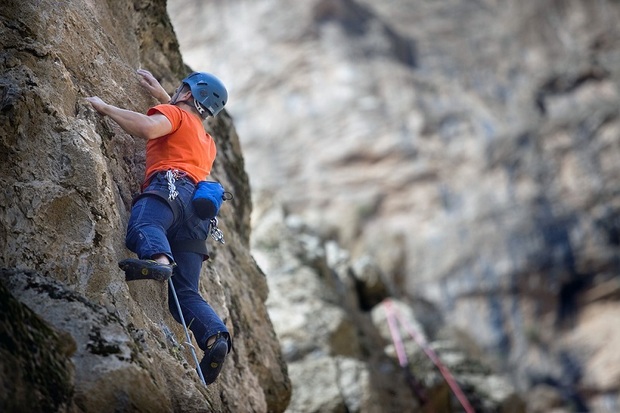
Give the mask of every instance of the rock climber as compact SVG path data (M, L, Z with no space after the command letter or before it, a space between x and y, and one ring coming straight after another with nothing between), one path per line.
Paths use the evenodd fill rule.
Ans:
M139 257L122 260L119 265L125 272L127 281L146 279L168 280L172 276L173 287L169 284L169 310L178 323L182 320L172 298L175 291L183 315L204 355L199 365L207 385L213 383L219 374L225 359L232 347L231 337L224 323L198 291L202 263L208 256L206 241L210 228L210 222L199 218L191 202L196 185L209 176L216 154L214 138L204 129L202 122L209 116L216 116L224 107L229 95L222 82L212 74L201 72L192 73L184 79L171 97L149 71L138 70L141 84L161 103L151 108L144 114L120 108L105 102L96 96L86 98L98 113L110 118L129 134L147 140L145 178L140 195L134 200L127 228L125 245Z

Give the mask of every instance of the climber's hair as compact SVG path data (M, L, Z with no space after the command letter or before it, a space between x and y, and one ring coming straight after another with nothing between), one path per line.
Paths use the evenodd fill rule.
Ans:
M180 94L186 93L187 91L191 91L190 86L187 84L186 83L182 83L180 87Z

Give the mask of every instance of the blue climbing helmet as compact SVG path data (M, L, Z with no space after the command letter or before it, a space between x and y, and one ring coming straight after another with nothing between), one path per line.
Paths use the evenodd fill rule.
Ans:
M218 78L211 74L203 72L193 72L181 82L188 85L194 98L194 105L202 117L205 118L209 115L216 116L224 107L228 99L228 92L224 85Z

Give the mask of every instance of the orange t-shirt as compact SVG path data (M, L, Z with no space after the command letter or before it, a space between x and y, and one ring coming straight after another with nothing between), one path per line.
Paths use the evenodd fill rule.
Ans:
M172 133L148 141L146 148L146 168L145 175L147 180L156 172L172 169L186 172L195 183L205 179L209 175L216 156L216 148L214 140L204 129L202 122L190 113L176 106L168 104L162 104L149 109L147 115L161 113L172 123Z

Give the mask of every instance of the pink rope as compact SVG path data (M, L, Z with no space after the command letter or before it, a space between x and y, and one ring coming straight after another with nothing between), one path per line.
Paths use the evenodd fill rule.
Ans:
M386 311L388 325L392 339L394 343L400 366L405 368L408 364L407 357L401 337L396 324L396 320L393 313L390 307L390 312ZM392 304L386 301L385 305L387 311L388 304Z
M440 360L436 353L429 347L425 339L398 313L390 300L386 299L383 303L385 308L388 324L401 366L407 366L407 361L401 336L396 325L396 320L402 325L416 343L418 344L439 370L453 392L467 413L476 413L454 377L449 370ZM402 360L400 352L403 352Z

